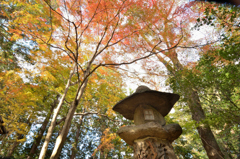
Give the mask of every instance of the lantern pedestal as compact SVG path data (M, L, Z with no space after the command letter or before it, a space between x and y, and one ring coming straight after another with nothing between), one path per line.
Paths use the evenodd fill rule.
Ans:
M182 129L179 124L170 124L162 126L160 123L156 122L150 122L143 124L139 125L127 126L121 127L117 132L118 135L128 144L133 146L134 148L134 158L137 159L177 159L174 153L171 143L181 135L182 131Z
M174 153L173 148L170 142L166 140L164 140L157 138L151 137L150 137L143 139L135 140L133 145L134 149L134 159L177 159L177 158Z

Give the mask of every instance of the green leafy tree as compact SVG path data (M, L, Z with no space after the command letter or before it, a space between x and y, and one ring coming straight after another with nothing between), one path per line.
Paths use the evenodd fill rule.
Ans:
M237 25L240 21L237 18L239 14L239 9L235 7L226 7L223 6L219 7L210 7L206 8L204 17L198 20L197 26L199 27L205 24L215 27L214 29L222 31L222 39L220 44L214 44L202 53L199 61L195 64L191 65L191 69L185 69L180 72L179 77L184 75L184 79L180 82L175 79L172 79L172 88L179 90L184 89L179 86L191 85L198 93L202 107L206 115L206 119L201 122L205 123L209 123L224 155L224 158L235 158L239 157L239 128L238 130L239 124L239 103L237 99L239 98L239 55L238 57L239 49L239 26ZM187 111L183 106L181 109Z

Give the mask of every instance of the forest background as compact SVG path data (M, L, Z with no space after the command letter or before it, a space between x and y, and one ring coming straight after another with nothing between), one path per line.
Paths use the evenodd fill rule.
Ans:
M17 158L52 158L131 158L133 153L132 148L116 135L117 128L133 123L112 111L112 107L119 101L132 93L138 85L146 85L155 90L173 92L181 96L173 111L166 118L168 123L179 123L183 129L183 134L173 144L176 155L180 158L186 159L194 158L227 159L240 158L240 70L239 7L221 4L174 0L30 0L5 0L0 2L0 124L0 157Z

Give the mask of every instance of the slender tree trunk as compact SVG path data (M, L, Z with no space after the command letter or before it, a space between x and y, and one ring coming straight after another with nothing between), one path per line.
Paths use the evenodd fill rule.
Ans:
M208 158L211 159L224 159L224 156L220 149L220 148L215 138L207 121L203 121L206 119L205 114L200 103L200 100L197 92L189 88L187 93L186 95L188 98L188 105L191 111L192 115L192 119L197 122L197 129L201 139L204 147L207 153Z
M42 124L41 128L33 145L27 158L27 159L31 159L35 153L40 143L44 133L46 129L47 125L48 124L53 111L57 104L58 99L59 95L57 95L57 96L53 103L51 107L51 109L47 115L43 123Z
M35 152L37 149L37 148L39 145L43 136L44 131L45 131L51 115L52 113L53 112L49 112L49 113L42 124L42 126L38 134L37 138L36 138L34 143L31 148L30 152L27 158L27 159L31 159L35 153Z
M57 137L53 151L51 156L50 159L58 159L63 146L70 128L72 119L79 102L87 85L89 72L90 72L90 64L86 71L84 75L84 79L85 79L82 84L83 85L79 85L78 92L77 90L76 96L70 108L66 117L66 119L62 130L59 136Z
M75 111L78 104L78 101L75 99L69 110L63 127L61 132L57 138L55 144L52 154L50 158L51 159L58 159L62 148L67 136L69 129L70 129L71 121L73 117Z
M77 128L76 136L75 137L75 142L73 146L71 152L72 150L72 156L71 154L70 159L74 159L76 155L77 150L77 146L80 134L81 130L80 130L84 116L85 115L81 115L79 121Z
M39 159L44 159L45 156L47 151L48 145L50 141L53 131L56 125L57 116L61 108L64 101L65 97L67 94L68 90L70 86L71 79L75 71L75 68L78 66L75 64L71 73L70 74L68 81L66 85L64 93L61 98L60 101L53 114L52 120L50 125L48 129L47 135L46 136L45 141L42 147L39 157Z

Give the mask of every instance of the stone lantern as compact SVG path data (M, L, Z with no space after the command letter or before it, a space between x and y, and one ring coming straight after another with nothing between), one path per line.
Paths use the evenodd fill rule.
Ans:
M151 90L145 86L139 86L136 91L136 92L117 103L113 108L113 110L118 112L126 118L130 120L134 120L135 125L122 127L118 130L117 134L128 144L134 146L134 159L164 159L166 158L171 159L176 159L171 143L181 135L182 129L179 124L168 124L167 126L164 118L170 111L179 98L179 95L171 93L168 93Z

